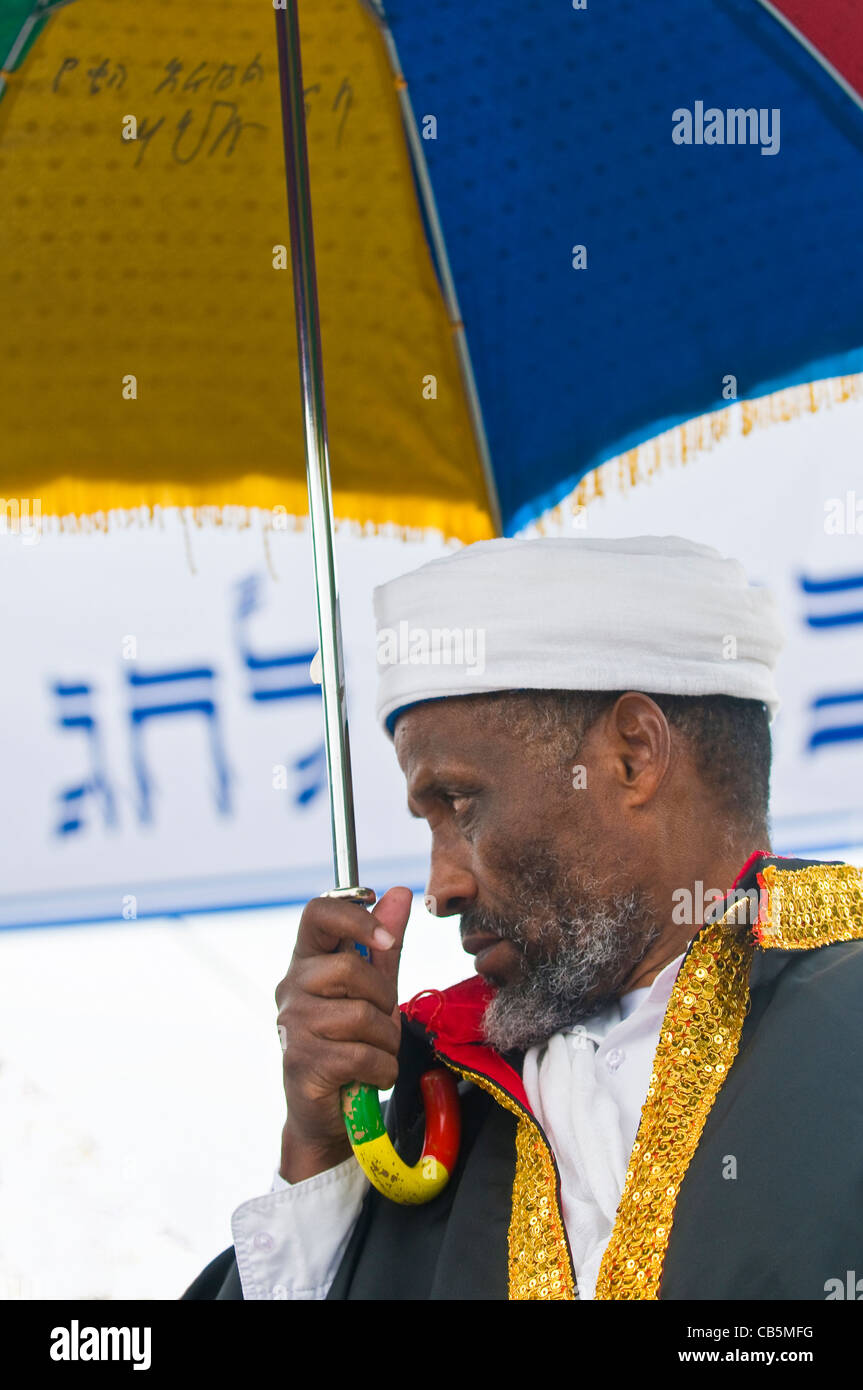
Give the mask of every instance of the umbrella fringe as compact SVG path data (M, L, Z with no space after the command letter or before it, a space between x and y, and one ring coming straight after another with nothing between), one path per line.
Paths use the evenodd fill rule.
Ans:
M33 498L40 506L38 528L43 535L111 533L154 526L164 530L166 518L178 518L189 536L191 528L218 527L233 531L246 530L256 525L260 527L268 554L270 537L280 532L308 532L308 515L288 513L284 508L244 507L235 504L165 505L159 504L68 512L50 496L50 487L47 498ZM334 521L335 533L356 537L394 538L407 543L418 543L431 539L441 539L454 545L463 544L462 538L454 533L462 517L447 525L446 505L433 501L417 505L417 511L431 516L426 524L407 525L391 520L360 520L344 517ZM479 514L471 526L478 533L470 539L484 539L491 535L490 527ZM386 508L370 498L369 507Z
M248 529L259 520L266 529L272 530L272 513L264 509L238 506L234 504L203 504L194 506L150 505L143 504L135 508L118 507L109 509L77 512L43 511L41 517L41 530L48 534L79 534L106 533L133 528L152 527L164 528L166 516L178 516L184 526L194 525L199 528L217 526L236 531ZM280 518L279 529L302 530L306 524L306 517Z
M786 388L757 399L735 402L724 408L691 419L603 463L586 475L562 501L539 517L534 525L537 531L553 530L573 517L582 519L589 504L613 491L626 492L652 478L667 466L682 466L711 451L717 443L750 434L756 430L802 417L846 402L863 400L863 377L862 373L837 377Z
M566 497L538 517L528 528L541 534L583 521L588 505L612 492L626 492L652 478L664 468L684 465L709 452L719 443L850 401L863 401L863 372L797 385L751 400L739 401L684 422L606 461L585 475ZM137 526L163 526L166 514L179 514L187 527L217 526L237 531L260 525L268 542L270 533L306 531L308 515L290 512L286 506L242 506L234 503L156 504L91 510L88 505L89 479L69 487L64 479L47 485L41 498L31 499L41 507L39 529L46 534L107 532ZM433 537L457 544L489 538L493 534L490 516L471 503L450 504L435 498L391 498L353 495L342 504L354 512L365 512L367 520L344 516L335 522L336 533L357 537L368 536L419 542ZM413 514L413 524L392 519L393 511ZM105 496L105 483L93 480L93 495Z

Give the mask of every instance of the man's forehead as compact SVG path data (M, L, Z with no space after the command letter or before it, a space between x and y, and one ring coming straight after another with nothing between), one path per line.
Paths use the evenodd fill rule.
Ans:
M443 698L416 704L399 715L394 730L394 743L399 763L406 775L414 774L419 764L428 764L429 770L438 773L448 764L463 767L468 763L481 767L490 757L504 736L497 720L491 717L487 702L463 698Z

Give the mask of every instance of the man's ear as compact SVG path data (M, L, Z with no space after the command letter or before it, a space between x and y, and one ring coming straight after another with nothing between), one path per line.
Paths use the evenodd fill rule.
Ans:
M608 715L609 729L615 755L614 772L618 783L628 789L628 805L633 806L644 804L653 798L667 772L671 759L671 733L664 713L649 695L639 692L627 692L620 696Z

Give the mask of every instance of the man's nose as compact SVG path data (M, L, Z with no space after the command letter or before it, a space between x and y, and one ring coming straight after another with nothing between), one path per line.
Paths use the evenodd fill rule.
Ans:
M428 880L425 891L425 906L432 915L441 917L462 914L477 896L477 884L469 864L451 849L437 846L433 843Z

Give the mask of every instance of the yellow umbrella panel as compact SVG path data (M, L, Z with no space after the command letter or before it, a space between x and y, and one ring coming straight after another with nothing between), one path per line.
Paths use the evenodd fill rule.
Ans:
M307 511L273 10L232 0L154 0L144 12L136 0L76 0L52 14L21 64L8 76L0 110L0 171L4 210L0 234L5 330L1 347L4 442L0 489L4 496L39 499L43 515L90 514L143 506L272 507L293 518ZM318 0L302 14L303 66L335 516L359 522L433 528L468 541L495 534L450 323L424 234L393 74L376 22L355 0Z

